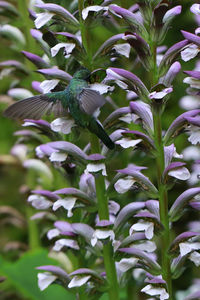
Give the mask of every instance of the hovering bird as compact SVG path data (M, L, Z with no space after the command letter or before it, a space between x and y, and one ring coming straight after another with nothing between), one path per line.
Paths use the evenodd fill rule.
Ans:
M105 99L96 91L89 88L88 83L90 75L90 71L85 68L82 68L75 73L66 89L62 91L43 94L24 99L13 104L4 111L4 116L14 119L23 119L27 118L36 119L40 119L44 115L54 113L55 116L64 116L70 113L77 125L81 127L86 128L91 132L98 136L108 148L113 149L115 145L108 135L99 121L94 116L96 110L105 104Z

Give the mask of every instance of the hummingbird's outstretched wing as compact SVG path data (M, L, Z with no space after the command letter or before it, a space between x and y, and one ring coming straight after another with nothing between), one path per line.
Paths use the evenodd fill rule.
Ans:
M56 93L43 94L36 96L35 96L18 101L7 108L4 112L4 116L14 119L24 119L28 118L35 119L40 119L43 115L47 114L47 115L52 113L56 116L62 116L67 114L68 112L67 108L63 107L61 99L60 99L62 95L60 93L62 92L54 92Z
M79 97L80 105L80 109L84 112L89 115L93 115L96 110L105 104L106 101L104 97L100 95L100 93L94 90L88 88L84 88L80 94Z

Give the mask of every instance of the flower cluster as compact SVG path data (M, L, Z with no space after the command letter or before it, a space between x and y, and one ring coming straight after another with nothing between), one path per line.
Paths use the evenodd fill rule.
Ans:
M12 150L12 154L18 157L25 168L38 171L35 186L28 198L28 203L40 211L31 217L39 221L45 218L54 220L46 233L47 238L52 246L51 253L61 254L71 260L66 269L56 266L38 266L38 283L42 291L55 281L82 299L84 293L90 299L99 299L103 293L108 292L110 300L119 299L119 287L130 286L133 282L137 282L137 293L142 292L155 299L172 299L174 292L172 288L172 280L181 276L188 260L200 266L200 235L198 227L177 234L176 224L189 208L199 212L200 206L199 202L200 188L198 184L200 151L192 146L179 155L176 150L176 138L186 131L188 137L188 141L195 145L200 143L199 70L185 71L188 76L183 81L191 86L187 91L193 98L192 107L188 107L188 97L180 102L189 110L181 114L166 128L162 129L162 120L168 100L174 92L173 83L181 69L180 58L186 61L198 55L200 42L198 27L194 34L182 30L184 38L167 49L161 45L173 21L181 12L181 6L170 6L169 2L159 0L153 1L141 1L127 9L119 6L110 1L79 1L63 6L57 4L38 1L30 11L36 29L31 29L31 35L44 51L43 57L27 51L22 51L23 55L37 67L37 71L45 80L32 82L33 89L41 94L63 91L72 79L75 72L81 66L90 69L90 80L87 88L104 95L105 101L102 114L98 111L92 116L96 121L98 116L102 123L101 128L107 132L115 148L110 149L100 142L89 126L89 131L80 127L76 119L70 113L50 121L26 119L23 125L26 129L14 133L20 138ZM116 32L93 51L91 49L91 37L93 28L100 23ZM3 61L0 65L3 69L0 76L7 76L17 70L29 74L27 67L18 61ZM20 99L33 96L28 91L18 87L19 81L7 93L14 98ZM12 32L22 49L26 43L21 33L4 24L1 26L0 33ZM143 66L146 76L142 80L132 72L136 65ZM184 160L191 159L191 149L197 158L190 173ZM185 182L184 189L168 200L170 191L181 183ZM198 17L200 13L200 4L193 4L190 11ZM28 152L29 143L34 141L35 153L31 156ZM123 101L114 101L118 92ZM189 296L185 299L198 299L200 293L196 297ZM150 166L155 168L155 172L149 172ZM88 111L91 104L88 97Z

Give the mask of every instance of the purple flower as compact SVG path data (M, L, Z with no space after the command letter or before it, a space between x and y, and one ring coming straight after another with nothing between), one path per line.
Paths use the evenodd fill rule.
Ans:
M123 39L127 41L135 50L136 51L141 62L148 71L150 67L149 57L150 55L150 47L142 37L135 33L127 32L125 32L125 34L123 37Z
M43 75L48 77L49 78L54 78L62 80L68 83L72 78L72 76L66 72L57 68L48 68L44 69L38 69L37 72L42 74Z
M47 4L37 4L36 7L43 9L44 9L49 12L50 12L50 15L56 15L60 17L66 22L71 24L72 25L77 27L79 24L78 20L68 11L66 9L59 5L50 3L45 3ZM39 22L38 26L35 27L39 28L44 25L41 25Z
M136 94L147 102L149 101L148 94L149 96L149 93L146 87L143 83L137 76L130 72L123 69L115 68L108 68L106 72L107 72L107 77L104 79L108 81L113 80L114 80L120 85L121 85L121 81L124 88L125 89L129 89L135 92Z
M132 29L137 31L137 32L142 34L143 36L147 36L147 34L146 30L141 21L141 16L140 18L137 14L133 13L129 10L123 8L117 5L113 4L112 3L109 7L110 12L119 17L124 19L131 27Z
M196 109L196 110L189 111L182 114L174 120L168 129L166 133L164 139L166 144L167 143L168 143L170 139L176 137L189 122L190 125L188 117L194 117L200 114L200 109Z
M179 219L181 216L183 212L183 208L186 206L189 201L193 199L196 195L200 194L200 188L196 187L198 188L192 188L187 190L180 195L176 200L170 209L169 213L171 221L175 221Z
M49 66L49 64L39 56L35 54L25 51L22 51L22 52L26 58L30 60L33 63L39 68L48 68Z

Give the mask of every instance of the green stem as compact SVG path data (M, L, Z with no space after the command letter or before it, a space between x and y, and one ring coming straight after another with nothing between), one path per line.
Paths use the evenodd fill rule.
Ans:
M160 217L161 223L165 226L161 236L162 252L161 251L162 269L162 275L167 284L170 297L172 300L172 286L171 279L170 262L170 258L168 254L168 250L170 243L170 231L169 227L168 206L168 195L166 185L162 181L162 176L165 166L164 151L164 147L162 139L161 115L161 113L157 109L153 109L154 128L155 140L155 144L157 152L157 156L156 160L157 166L157 176L159 196Z
M170 266L170 258L168 254L168 250L170 243L169 217L168 214L168 194L166 186L162 180L162 175L164 171L165 167L165 163L164 146L162 136L162 126L161 122L162 116L162 103L158 103L154 102L152 105L153 116L154 128L154 139L157 155L156 159L157 171L157 177L159 196L160 217L161 223L165 226L161 236L162 252L161 251L162 271L162 275L167 284L168 290L169 295L172 300L172 286ZM158 73L156 61L156 44L153 44L152 47L153 58L152 67L152 86L156 84L158 79Z
M109 240L109 242L105 243L103 247L103 252L104 262L106 273L107 278L109 286L108 292L109 296L109 300L118 300L119 298L119 290L116 271L114 258L113 255L113 249L112 244ZM98 204L98 209L99 219L102 220L109 220L108 199L106 192L106 190L104 176L99 174L95 177L96 193ZM91 146L92 152L97 153L96 150L99 152L100 147L98 138L95 135L91 134Z
M83 47L85 50L85 57L83 58L85 67L89 68L88 69L92 70L92 54L91 50L92 50L90 39L90 33L89 26L87 26L86 22L83 20L82 15L82 11L84 8L84 1L82 0L78 0L79 16L80 29L81 33Z

